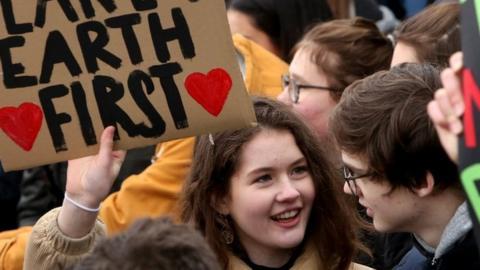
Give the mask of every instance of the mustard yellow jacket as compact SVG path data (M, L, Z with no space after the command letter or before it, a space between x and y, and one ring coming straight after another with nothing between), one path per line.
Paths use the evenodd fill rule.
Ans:
M176 206L180 192L191 163L194 141L193 137L158 144L156 161L140 174L131 176L124 181L120 190L108 196L102 204L100 219L104 222L108 234L116 233L125 229L135 220L140 217L170 214L174 216L178 213ZM281 89L280 76L288 71L288 65L278 58L264 49L239 35L233 37L247 90L254 95L274 97L280 93ZM22 269L26 244L32 227L24 227L19 229L0 233L0 270L17 270Z

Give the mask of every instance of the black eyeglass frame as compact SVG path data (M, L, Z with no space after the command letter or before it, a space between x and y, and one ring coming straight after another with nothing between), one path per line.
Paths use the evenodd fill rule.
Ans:
M297 84L295 80L291 79L289 75L285 74L281 76L282 86L283 88L287 88L288 90L289 96L291 101L296 104L298 103L301 89L313 89L324 90L333 92L337 92L341 91L340 89L329 87L315 85L303 84Z
M351 170L348 167L344 166L343 167L344 181L346 182L351 192L354 196L358 196L357 189L357 185L355 181L360 178L369 177L376 175L372 172L365 173L358 176L353 176L353 174Z

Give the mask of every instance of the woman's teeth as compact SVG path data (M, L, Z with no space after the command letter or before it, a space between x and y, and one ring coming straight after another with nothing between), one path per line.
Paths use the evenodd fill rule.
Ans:
M289 219L290 219L298 215L299 211L300 210L293 210L291 211L285 212L283 213L272 217L273 220L278 221Z

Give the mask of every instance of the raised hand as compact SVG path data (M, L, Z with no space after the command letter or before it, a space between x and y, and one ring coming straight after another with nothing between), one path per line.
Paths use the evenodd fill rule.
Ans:
M82 237L92 230L98 213L94 211L87 211L75 204L78 204L86 208L97 208L102 200L107 196L118 173L125 157L125 151L113 151L113 141L114 127L107 127L103 132L101 136L99 153L96 155L68 161L66 195L76 203L65 199L58 217L58 226L63 233L71 237L78 238Z
M90 156L68 161L67 182L66 190L70 198L88 207L94 208L98 207L100 203L108 194L119 172L125 156L125 151L113 151L113 141L114 127L111 126L106 128L102 134L101 139L99 153L94 156Z
M428 114L434 123L441 142L448 155L454 162L458 163L458 136L463 130L463 124L461 118L464 112L464 102L462 94L462 85L460 76L460 72L463 67L463 54L460 52L456 52L450 59L450 67L444 70L441 75L441 79L444 87L436 91L434 100L428 104Z

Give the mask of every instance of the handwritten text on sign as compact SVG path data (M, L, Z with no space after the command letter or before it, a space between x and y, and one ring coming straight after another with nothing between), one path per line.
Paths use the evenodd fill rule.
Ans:
M225 17L224 2L215 0L204 1L146 1L82 0L78 1L58 0L18 1L0 1L4 26L0 31L0 60L3 73L0 105L0 122L2 147L0 157L6 168L19 168L62 160L95 152L98 137L104 126L113 125L118 128L115 137L121 148L131 148L169 139L228 128L239 128L254 121L250 103L247 98L235 60ZM36 153L41 153L41 157L30 157Z

